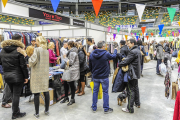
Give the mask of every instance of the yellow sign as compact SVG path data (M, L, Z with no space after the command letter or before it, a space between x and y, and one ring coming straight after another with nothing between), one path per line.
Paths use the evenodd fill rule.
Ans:
M5 7L8 1L9 0L2 0L4 7Z

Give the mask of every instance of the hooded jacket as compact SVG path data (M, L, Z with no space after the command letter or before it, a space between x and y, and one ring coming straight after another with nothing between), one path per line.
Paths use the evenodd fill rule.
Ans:
M1 43L1 47L3 48L0 54L0 65L2 65L4 73L4 78L6 82L7 83L11 83L24 82L25 79L28 79L28 72L26 62L23 55L21 53L17 52L17 47L25 48L23 47L25 47L23 43L16 40L6 40Z
M160 44L156 45L157 50L156 48L157 55L157 59L161 59L164 60L164 56L163 47L161 44Z
M91 54L89 60L89 68L92 74L94 79L105 79L109 77L110 71L109 60L112 60L116 58L117 51L115 48L114 53L115 54L111 54L105 50L99 49L95 49Z
M131 65L135 72L136 78L139 79L140 79L141 71L141 62L142 56L140 50L139 50L137 45L136 45L132 47L129 52L126 58L121 62L120 62L118 66L121 67L129 65Z

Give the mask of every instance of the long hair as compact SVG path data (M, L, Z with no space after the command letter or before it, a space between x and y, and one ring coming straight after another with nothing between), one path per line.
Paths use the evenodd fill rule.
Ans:
M47 43L46 39L42 36L40 36L35 39L39 42L39 46L43 48L43 49L47 49Z

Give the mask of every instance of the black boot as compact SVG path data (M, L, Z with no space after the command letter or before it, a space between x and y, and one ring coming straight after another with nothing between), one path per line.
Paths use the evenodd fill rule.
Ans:
M67 97L66 97L59 103L64 103L69 102L69 98Z
M25 112L23 113L17 112L19 113L14 114L13 112L12 119L13 120L14 120L18 118L21 118L27 115L26 114Z
M69 106L75 103L75 99L71 99L69 103L67 105Z

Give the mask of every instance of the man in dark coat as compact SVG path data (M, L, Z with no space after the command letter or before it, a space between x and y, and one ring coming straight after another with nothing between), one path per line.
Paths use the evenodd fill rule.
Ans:
M7 40L2 42L1 45L3 49L2 50L0 54L0 65L2 65L4 73L4 77L5 81L9 86L12 94L12 108L13 110L12 119L20 118L25 116L27 114L25 113L20 113L19 105L19 101L21 93L23 86L23 84L28 82L28 72L26 62L23 55L21 53L17 52L17 49L18 47L25 48L24 44L20 41L22 41L22 37L20 35L16 34L11 38L14 40Z
M121 49L120 47L120 53L117 54L117 57L120 63L122 60L122 58L126 57L128 54L128 50L129 52L127 45L125 45L126 43L126 41L122 40L120 41L120 45Z
M140 50L139 51L136 41L137 40L131 39L128 41L128 46L130 49L128 54L126 58L121 62L120 62L118 66L120 67L127 66L127 65L132 67L132 70L133 68L135 74L134 74L133 78L137 78L135 79L133 79L129 80L127 87L128 97L128 104L127 108L122 108L122 111L132 113L134 113L134 107L133 109L134 103L134 101L136 105L139 109L140 107L139 91L138 84L138 79L140 79L141 71L141 62L142 56Z

